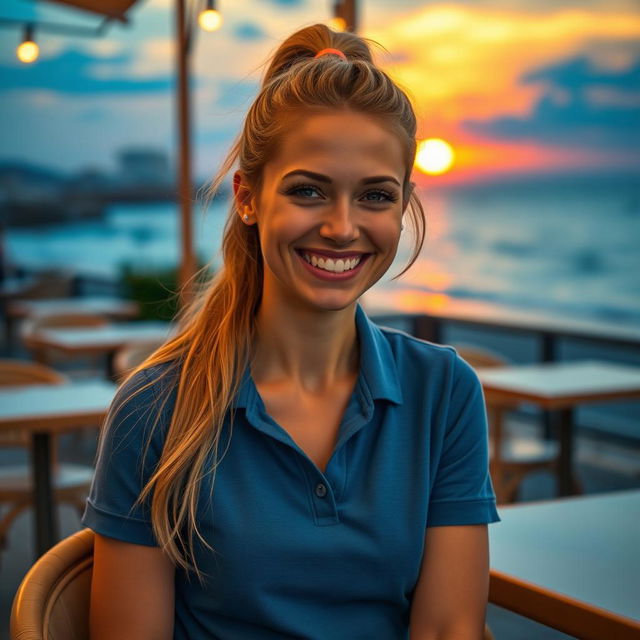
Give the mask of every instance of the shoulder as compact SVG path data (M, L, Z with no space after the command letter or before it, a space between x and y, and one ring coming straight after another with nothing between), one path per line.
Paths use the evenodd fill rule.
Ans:
M438 344L418 338L401 330L382 326L377 326L380 335L389 346L394 357L399 373L406 372L421 372L432 376L437 374L449 378L453 381L462 381L471 382L477 378L475 372L471 367L457 352L453 346L444 344Z
M133 401L134 398L139 397L138 402L143 403L165 395L176 388L179 381L179 368L173 363L161 363L141 370L126 379L119 387L116 394L116 399L123 401Z
M107 419L107 426L112 437L137 438L143 435L148 435L155 426L164 424L168 426L175 402L178 384L179 374L177 367L171 363L167 363L143 369L127 379L118 389L111 405Z

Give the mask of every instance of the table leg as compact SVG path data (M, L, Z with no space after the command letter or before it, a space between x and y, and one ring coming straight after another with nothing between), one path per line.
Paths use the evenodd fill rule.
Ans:
M418 315L414 317L412 330L412 334L417 337L422 339L431 341L438 344L442 343L442 322L437 318L425 315Z
M57 521L55 517L55 507L51 481L52 475L51 469L50 434L46 433L34 433L32 443L32 473L34 492L36 547L36 557L40 557L58 541Z
M540 333L540 354L539 358L540 362L555 362L557 359L557 345L556 336L552 333L544 331ZM543 431L545 440L551 440L554 438L553 431L553 419L552 412L543 409L542 413Z
M115 365L114 367L115 361L116 351L109 351L106 355L106 368L107 378L113 382L117 382L117 376L115 370Z
M559 460L558 496L568 496L573 494L573 484L572 480L573 474L573 408L560 409L557 413L558 420L557 424L560 447Z

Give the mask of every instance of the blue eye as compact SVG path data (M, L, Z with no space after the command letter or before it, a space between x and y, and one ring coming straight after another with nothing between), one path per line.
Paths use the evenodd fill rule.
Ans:
M297 196L302 198L313 199L317 199L313 197L313 193L321 195L320 191L314 185L306 184L297 185L286 191L286 195L292 195Z
M398 200L398 196L394 193L379 189L368 191L365 195L365 200L376 202L395 202ZM374 198L370 198L370 196L374 196Z
M285 191L286 195L294 196L303 199L321 199L325 196L318 187L311 184L297 184ZM366 192L362 198L364 201L374 203L396 202L398 199L398 195L392 192L387 191L383 189L373 189Z

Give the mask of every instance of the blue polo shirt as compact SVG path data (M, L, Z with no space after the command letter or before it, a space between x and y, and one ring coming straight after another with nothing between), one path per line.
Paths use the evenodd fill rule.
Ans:
M268 414L247 368L234 403L235 419L224 424L212 497L210 473L203 479L198 508L200 530L215 552L196 546L196 561L206 575L204 584L178 568L175 578L175 639L263 640L304 639L319 640L408 639L410 604L420 569L426 531L429 526L482 524L500 521L488 469L487 423L482 390L476 374L452 347L435 345L395 330L376 327L358 305L355 318L361 353L360 373L341 424L336 447L323 474L283 429ZM160 454L175 397L175 386L169 377L156 381L158 371L151 369L141 373L119 391L108 420L111 425L101 443L96 472L82 523L103 535L141 545L156 545L147 505L131 509ZM158 429L154 430L144 464L140 464L155 415L154 405L165 400ZM155 384L120 407L122 398L151 379Z

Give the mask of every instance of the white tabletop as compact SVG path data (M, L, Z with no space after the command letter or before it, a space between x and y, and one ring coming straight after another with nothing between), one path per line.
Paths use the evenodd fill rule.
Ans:
M116 348L126 343L164 340L169 336L172 328L171 323L157 322L134 322L130 323L119 323L96 327L82 327L47 329L40 330L31 337L37 338L38 342L51 346L57 346L67 349L98 348Z
M14 316L39 316L57 314L81 314L86 313L125 316L132 316L139 312L138 304L134 301L110 297L79 297L75 298L61 298L30 300L21 300L10 302L8 306L7 313Z
M522 504L498 507L502 521L490 527L490 568L536 585L543 588L635 620L640 620L640 489L612 493L583 496L538 503Z
M543 363L478 369L477 373L484 387L495 390L506 391L547 398L604 395L612 393L636 392L640 393L640 367L607 362L584 360L586 361Z
M88 381L72 382L56 385L0 386L0 428L37 424L45 431L48 427L47 421L59 423L95 417L106 413L118 387L111 381Z

